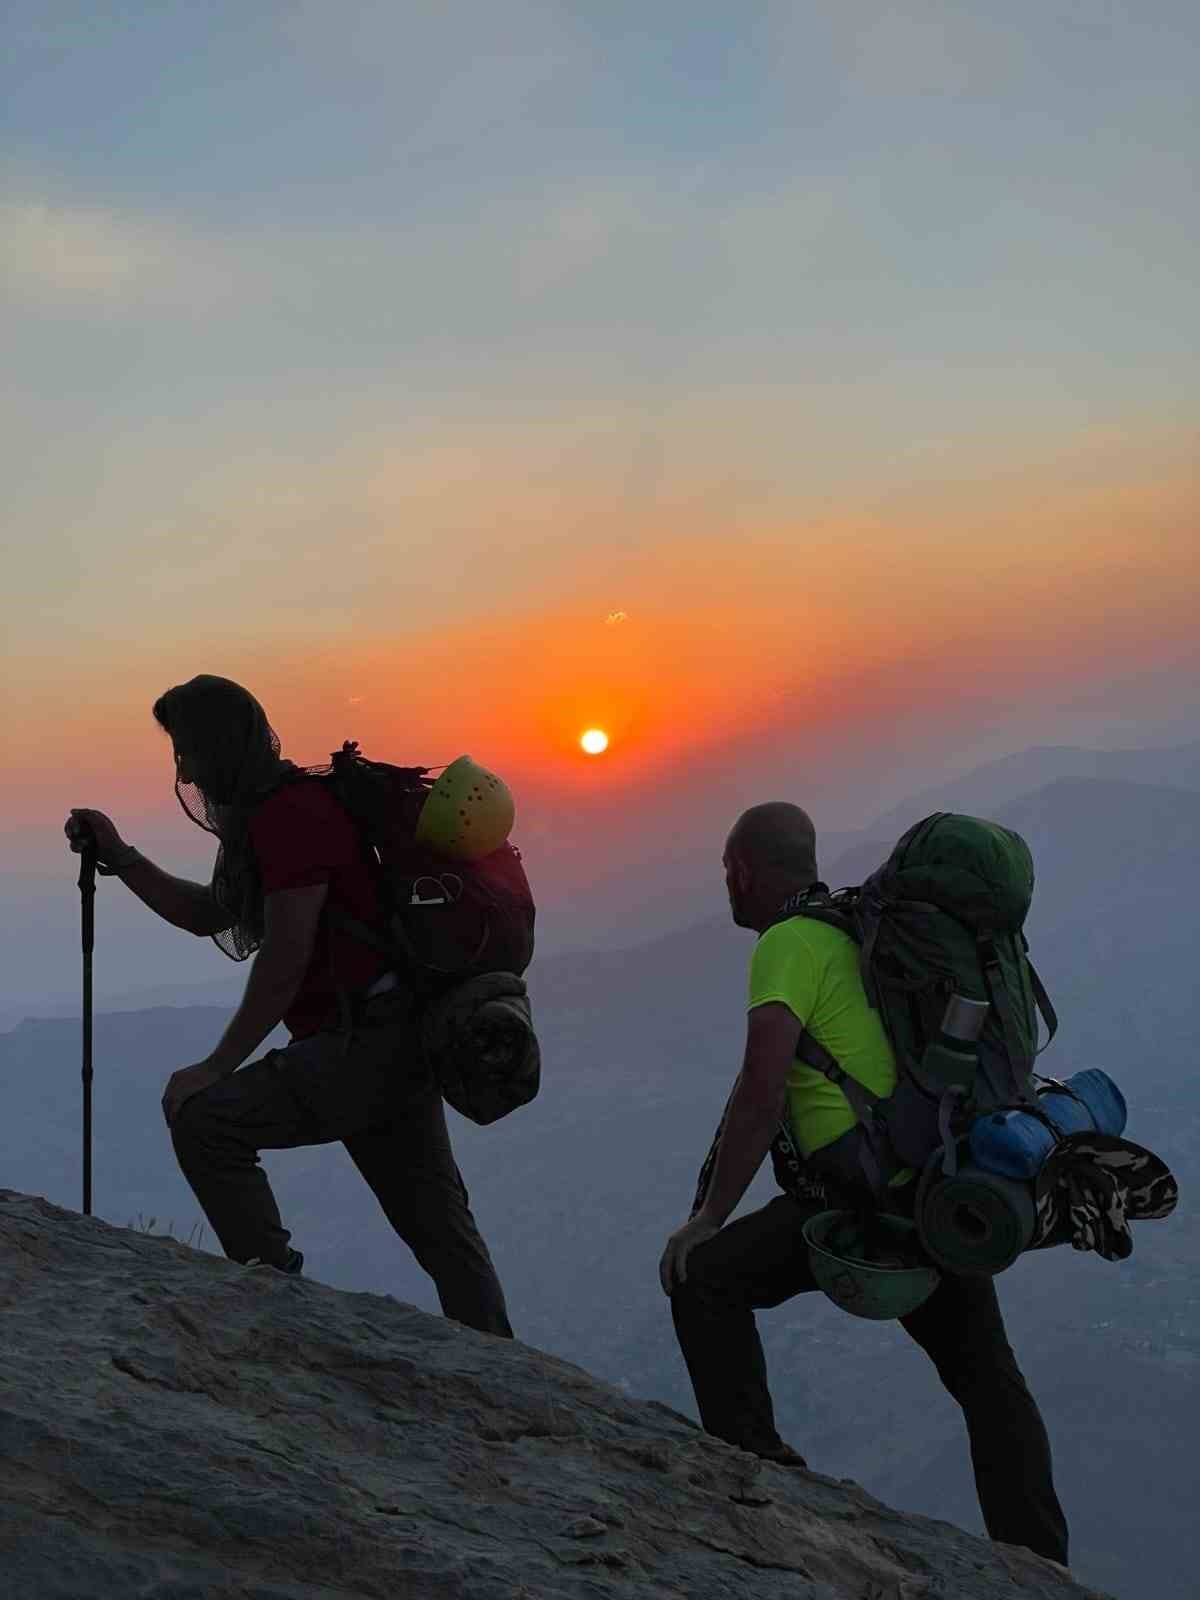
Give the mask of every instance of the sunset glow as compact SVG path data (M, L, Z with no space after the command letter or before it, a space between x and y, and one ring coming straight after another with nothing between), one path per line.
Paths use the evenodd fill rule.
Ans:
M213 841L182 815L154 699L200 671L235 678L260 698L290 760L316 766L350 738L374 761L437 768L467 750L511 785L542 939L580 947L598 926L580 895L619 883L634 931L647 902L674 916L664 862L703 900L731 820L760 799L793 798L826 830L848 834L949 774L1040 744L1111 748L1191 740L1200 672L1195 394L1195 6L1110 7L1094 29L1075 5L666 7L648 32L634 6L343 6L104 7L64 0L9 33L2 326L19 404L0 438L14 561L6 575L5 801L0 864L15 901L0 997L77 991L78 894L60 830L68 806L96 806L169 871L207 877ZM194 943L167 943L121 894L105 883L100 982L121 993L130 969L192 971Z

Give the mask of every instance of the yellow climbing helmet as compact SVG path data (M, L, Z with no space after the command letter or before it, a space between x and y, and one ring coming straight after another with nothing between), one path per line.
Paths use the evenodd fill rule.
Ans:
M464 754L446 767L434 784L421 809L415 832L416 841L445 856L460 859L478 859L498 849L509 838L515 818L515 806L512 794L503 780Z

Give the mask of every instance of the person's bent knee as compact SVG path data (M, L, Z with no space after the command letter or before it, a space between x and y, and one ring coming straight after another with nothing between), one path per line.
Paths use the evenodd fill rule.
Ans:
M723 1248L712 1248L719 1243L723 1246L724 1240L713 1239L697 1245L688 1253L683 1281L677 1284L674 1293L683 1293L695 1299L726 1298L730 1290L729 1275L726 1264L728 1259Z
M706 1311L716 1302L725 1302L729 1297L721 1289L718 1283L709 1280L703 1273L696 1270L693 1261L689 1259L686 1278L673 1286L670 1296L672 1314L676 1321Z
M212 1104L207 1098L207 1091L202 1091L188 1098L179 1110L170 1126L171 1137L177 1153L181 1150L192 1150L211 1143L215 1137L220 1138L221 1120L213 1114Z
M191 1122L185 1123L181 1115L176 1118L169 1131L173 1148L178 1161L186 1166L190 1157L194 1158L199 1151L203 1149L206 1142Z

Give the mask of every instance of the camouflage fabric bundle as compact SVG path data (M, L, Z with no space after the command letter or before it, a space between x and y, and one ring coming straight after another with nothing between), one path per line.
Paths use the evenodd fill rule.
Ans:
M1106 1260L1125 1260L1134 1246L1128 1222L1166 1218L1174 1211L1178 1198L1178 1183L1164 1162L1150 1150L1117 1136L1083 1131L1063 1138L1048 1157L1035 1180L1037 1216L1031 1248L1038 1249L1069 1242L1078 1251L1094 1251Z

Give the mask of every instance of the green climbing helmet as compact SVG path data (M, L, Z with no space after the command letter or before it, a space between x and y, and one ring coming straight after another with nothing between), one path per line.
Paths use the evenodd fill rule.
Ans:
M499 849L510 836L515 816L513 796L504 781L464 754L447 766L434 784L421 809L415 832L416 842L425 845L439 854L458 859L479 859Z
M882 1213L863 1215L852 1211L830 1210L811 1217L802 1229L816 1282L829 1299L848 1313L878 1321L906 1316L924 1303L939 1285L940 1275L921 1253L914 1222Z

